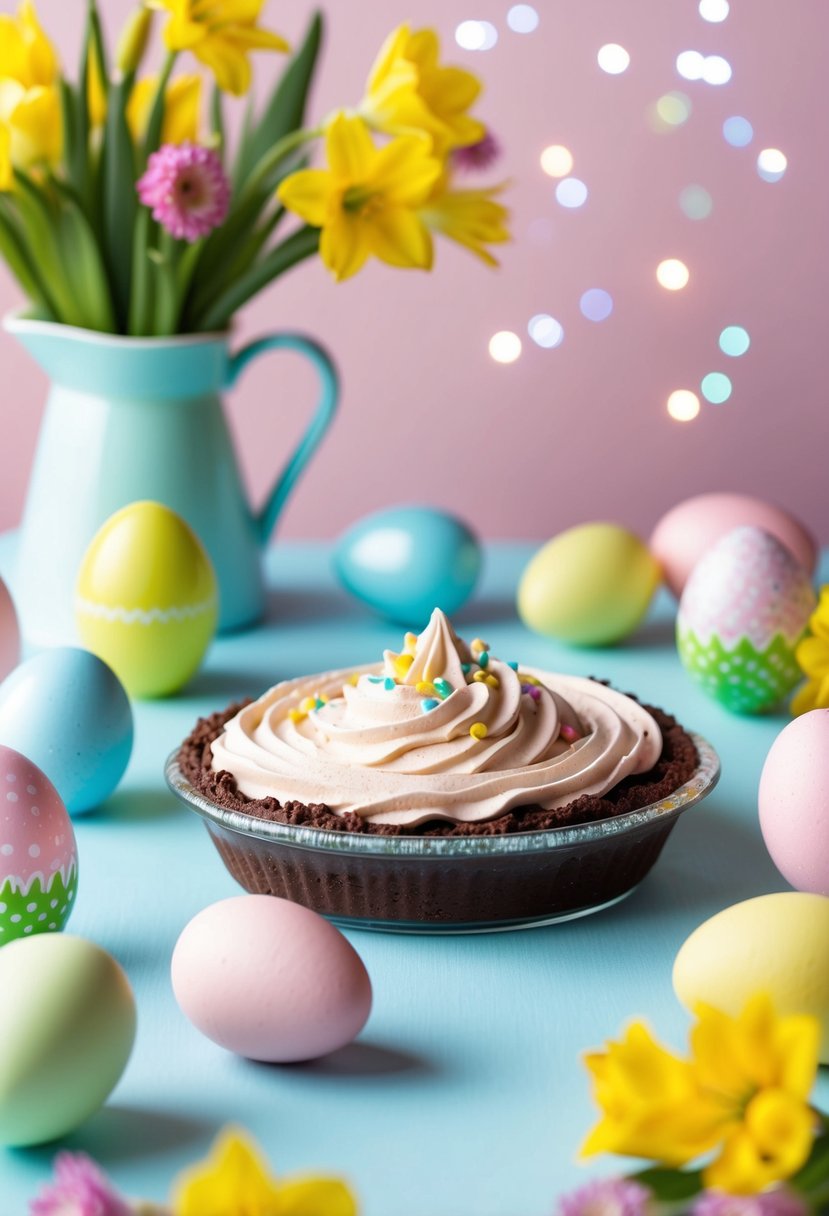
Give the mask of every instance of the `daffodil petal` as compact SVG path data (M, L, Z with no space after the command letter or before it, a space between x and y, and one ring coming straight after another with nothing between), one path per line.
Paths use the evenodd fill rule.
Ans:
M813 636L804 639L797 646L795 652L796 659L805 674L814 678L829 675L829 641Z
M371 183L390 200L414 207L424 202L441 174L441 163L430 154L428 141L419 136L401 136L388 143L377 154Z
M173 1204L176 1216L245 1216L249 1213L271 1216L279 1212L279 1186L269 1175L266 1164L251 1141L238 1133L228 1132L220 1136L207 1160L185 1172L178 1183Z
M821 691L824 681L818 680L809 680L799 688L791 700L790 709L793 716L799 716L821 706Z
M213 72L219 89L235 96L242 96L249 90L252 77L252 70L246 55L229 39L208 35L193 47L193 52L200 61Z
M423 93L432 108L441 113L457 114L468 109L477 99L481 92L482 86L480 80L473 74L463 69L452 67L444 67L431 74L424 83Z
M414 213L406 209L389 207L373 219L367 228L372 253L381 260L390 265L404 268L431 269L433 257L432 240L427 228Z
M286 208L299 216L314 227L322 227L329 216L332 198L335 192L335 186L330 173L316 168L298 171L285 178L277 190L277 198Z
M752 1195L760 1192L776 1180L774 1167L765 1162L750 1134L743 1127L738 1127L729 1134L718 1157L703 1169L703 1180L706 1187L734 1195Z
M354 1196L346 1184L342 1180L331 1178L287 1179L279 1184L279 1197L278 1216L357 1216L357 1206Z
M377 153L367 127L362 118L349 116L340 112L328 126L326 134L326 153L330 168L335 176L351 184L357 184L371 174Z
M780 1179L791 1176L804 1164L809 1155L819 1125L815 1116L806 1103L782 1089L766 1089L754 1097L748 1104L745 1114L745 1126L765 1158L776 1159Z
M323 262L332 273L337 281L342 281L354 275L363 266L371 251L362 223L358 218L338 215L323 228L320 243L320 254Z
M14 185L14 177L11 159L11 137L8 127L0 122L0 192L7 192L12 190Z
M371 94L383 87L390 73L403 56L404 49L410 37L410 29L408 25L403 24L389 34L381 46L369 74L367 85L367 94Z

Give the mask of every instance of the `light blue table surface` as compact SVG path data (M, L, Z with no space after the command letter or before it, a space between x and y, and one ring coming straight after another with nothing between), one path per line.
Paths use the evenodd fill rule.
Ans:
M334 586L326 547L282 544L269 553L270 618L260 629L216 642L202 671L184 694L163 702L135 704L136 738L130 766L120 789L97 812L75 820L81 868L78 900L69 931L95 939L122 963L136 992L139 1028L134 1056L106 1108L64 1142L95 1155L127 1194L162 1200L176 1171L204 1154L218 1129L229 1122L246 1126L265 1147L278 1173L313 1170L345 1174L361 1198L363 1216L548 1216L558 1192L617 1166L611 1159L596 1161L589 1171L574 1162L577 1146L595 1117L580 1053L614 1035L633 1015L645 1015L661 1037L680 1048L689 1022L671 991L671 969L676 950L699 922L733 902L787 887L765 852L757 821L756 792L763 759L786 717L737 718L707 699L685 678L674 649L672 603L664 592L631 643L603 651L569 649L529 633L514 617L514 588L531 546L491 546L479 595L456 619L465 636L483 635L496 653L552 669L602 676L669 710L714 742L723 760L723 778L711 798L682 817L653 873L627 901L594 917L530 931L463 937L408 937L366 932L348 933L372 976L376 1003L359 1042L320 1062L294 1066L263 1066L234 1057L201 1036L181 1015L170 992L169 961L176 938L191 916L209 903L238 892L199 820L167 793L161 774L165 757L198 717L244 694L257 694L279 679L373 659L399 635ZM0 1216L25 1216L28 1198L48 1175L55 1146L32 1150L0 1150ZM817 1097L829 1103L829 1078L822 1076ZM0 569L8 558L8 538L0 549Z

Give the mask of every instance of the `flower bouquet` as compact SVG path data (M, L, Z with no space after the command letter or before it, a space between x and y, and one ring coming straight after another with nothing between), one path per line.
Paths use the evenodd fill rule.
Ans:
M0 250L38 318L108 333L155 336L225 330L236 311L280 274L318 253L337 280L350 277L373 255L391 266L430 269L435 231L448 236L493 263L488 245L508 240L507 215L493 188L457 188L458 170L490 161L495 146L484 125L470 114L481 83L468 71L441 64L437 34L402 26L388 37L370 73L364 98L352 109L337 111L316 127L305 127L306 104L321 44L323 21L319 13L259 114L249 105L237 141L226 136L224 99L249 93L252 52L287 53L284 38L259 23L264 0L147 0L134 10L110 58L96 0L89 0L78 80L67 80L30 0L22 0L16 16L0 15ZM158 74L142 74L156 16L163 18L164 59ZM202 106L203 77L178 67L194 58L213 79L209 105ZM306 168L312 147L324 142L326 167Z

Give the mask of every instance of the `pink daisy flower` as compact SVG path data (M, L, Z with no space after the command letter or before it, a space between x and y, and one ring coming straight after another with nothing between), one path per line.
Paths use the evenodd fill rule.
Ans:
M593 1181L560 1198L558 1206L558 1216L645 1216L651 1195L649 1190L634 1181L616 1178Z
M55 1158L54 1181L41 1189L40 1194L30 1204L30 1216L131 1216L132 1208L114 1190L106 1176L86 1154L62 1152Z
M152 209L153 217L175 238L193 243L223 223L229 208L231 190L218 153L214 150L187 142L179 145L166 144L149 157L147 170L136 185L141 203Z

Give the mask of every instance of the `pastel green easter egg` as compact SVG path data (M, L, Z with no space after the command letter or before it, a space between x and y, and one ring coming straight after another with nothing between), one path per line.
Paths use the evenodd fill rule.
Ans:
M681 596L677 621L677 646L680 659L691 678L703 691L734 713L756 713L768 710L790 693L803 677L794 653L817 601L808 573L775 536L751 525L734 529L709 549L691 572Z
M680 1001L691 1011L701 1001L736 1017L752 996L761 991L769 994L779 1014L811 1014L819 1020L822 1032L821 1061L829 1063L829 898L814 893L780 892L757 897L729 906L701 924L686 940L676 957L673 970L673 987Z
M660 578L660 567L640 538L620 526L610 523L594 522L572 528L558 535L536 553L523 573L518 590L518 612L525 624L536 632L578 645L602 645L617 642L631 633L644 617Z
M161 504L147 501L133 503L112 515L93 538L81 564L76 589L76 622L83 644L110 665L132 697L162 697L182 687L196 671L215 632L218 613L217 581L210 561L195 533L181 517Z
M67 1135L99 1109L119 1080L128 1061L135 1036L136 1018L134 996L124 973L111 955L90 941L65 934L50 933L14 940L0 951L0 1144L15 1146L39 1144Z

